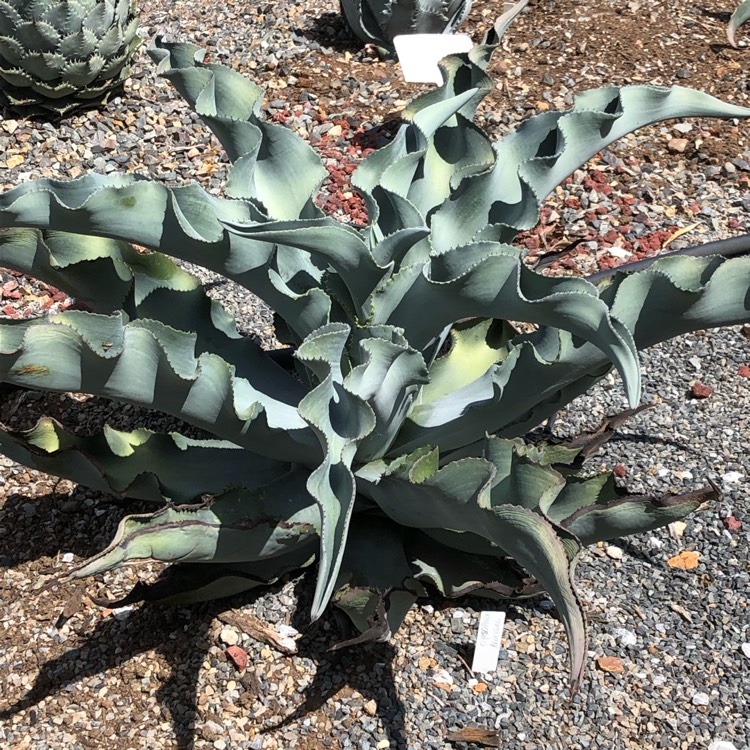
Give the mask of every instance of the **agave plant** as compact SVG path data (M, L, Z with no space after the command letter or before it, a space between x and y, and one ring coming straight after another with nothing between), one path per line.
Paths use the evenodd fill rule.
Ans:
M374 44L386 52L394 53L393 38L398 35L424 33L432 34L451 33L465 20L471 8L471 0L340 0L341 9L347 23L355 35L365 43Z
M736 31L746 22L750 19L750 0L743 0L736 9L732 15L729 23L727 27L727 36L730 43L733 47L737 46L735 39Z
M586 650L585 617L572 577L580 551L588 544L660 527L684 516L716 493L710 485L682 496L631 496L608 474L584 475L580 464L616 424L569 443L533 442L527 434L616 367L634 408L640 398L638 350L690 330L749 321L750 258L667 256L638 271L622 270L598 282L543 276L525 266L522 251L507 244L518 231L535 225L542 199L566 176L615 139L646 123L686 116L750 117L750 111L685 88L609 87L580 94L571 111L538 114L494 144L471 120L492 85L485 68L510 18L506 17L478 48L442 61L444 84L411 102L393 142L363 160L353 179L367 202L369 223L357 228L324 216L312 200L326 173L314 151L298 136L260 117L261 89L227 67L203 63L199 47L156 40L150 52L164 75L212 129L233 162L223 198L192 184L170 188L141 176L90 174L73 181L33 180L0 194L0 263L58 286L90 306L37 319L0 322L0 380L26 387L91 393L171 414L212 436L106 429L83 437L46 418L27 432L0 430L0 450L14 460L108 493L158 503L154 513L127 516L107 549L64 575L63 581L99 574L140 559L171 563L154 584L138 586L120 603L138 601L190 602L245 591L317 561L314 619L333 600L367 638L387 639L428 586L447 596L521 597L547 591L556 604L570 640L573 685L580 683ZM221 273L262 298L276 312L276 333L284 345L268 351L237 332L234 320L169 255ZM535 323L533 333L519 333L510 320Z
M63 116L77 109L105 103L110 95L123 85L129 74L129 63L140 41L137 35L137 12L133 0L0 0L0 104L22 115L42 115Z

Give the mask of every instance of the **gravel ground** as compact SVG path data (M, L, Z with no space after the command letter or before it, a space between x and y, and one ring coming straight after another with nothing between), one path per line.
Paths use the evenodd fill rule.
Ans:
M687 491L709 478L722 488L723 499L679 526L588 551L577 575L591 620L590 667L582 690L571 702L566 691L567 648L553 607L546 598L508 608L500 665L493 675L472 675L469 669L481 600L429 601L414 609L392 642L330 653L329 646L342 638L342 625L332 613L310 627L311 578L292 579L262 595L173 610L102 611L87 596L116 597L139 578L133 568L75 587L40 590L49 576L107 544L124 511L108 498L0 459L0 680L0 748L226 748L437 749L494 746L512 749L653 748L732 750L750 747L746 695L750 692L749 539L750 478L748 468L750 333L740 327L693 335L643 353L645 398L656 406L640 414L592 461L592 469L615 466L633 491ZM266 114L305 135L325 158L330 175L319 199L327 211L354 223L364 220L362 203L347 185L354 163L370 149L387 141L399 108L421 88L402 84L395 64L378 60L348 36L336 10L318 0L262 4L142 0L143 29L207 46L213 60L230 63L267 87ZM539 227L519 238L532 257L570 247L550 273L586 273L667 249L748 231L750 144L747 125L695 121L654 126L604 152L570 178L546 204ZM540 0L523 14L491 68L499 84L481 113L482 126L499 135L528 113L568 104L573 93L606 82L685 83L747 105L747 50L732 51L723 44L726 1L675 4L657 0L603 0L595 4ZM92 169L138 171L175 184L192 178L219 193L226 168L221 151L140 53L127 91L104 110L77 115L57 126L7 119L0 122L2 188L36 176L72 177ZM149 423L139 410L76 397L15 394L0 403L1 422L20 428L45 412L84 430L107 421L115 426ZM2 271L1 312L9 318L67 307L73 301L36 282ZM561 435L577 432L624 407L621 384L613 377L561 416L555 428ZM267 309L229 284L216 284L211 291L232 309L245 329L270 344L274 337ZM291 655L253 637L253 615L282 633L302 633ZM478 39L495 10L477 1L465 29ZM681 552L698 552L698 567L679 571L666 562ZM231 659L231 646L247 651L250 666L243 670ZM707 398L694 398L696 380L712 389Z

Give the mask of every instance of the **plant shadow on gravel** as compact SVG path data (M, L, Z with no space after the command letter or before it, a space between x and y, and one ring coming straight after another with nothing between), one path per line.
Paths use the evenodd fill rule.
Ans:
M195 688L189 694L184 685L197 685L198 676L204 660L205 648L195 648L198 643L207 639L213 616L193 618L187 639L172 639L176 626L184 616L176 609L163 609L163 617L154 617L154 608L141 608L134 612L125 623L110 616L99 623L80 646L69 649L59 656L40 665L40 671L30 691L16 703L0 712L0 721L7 721L22 711L30 709L77 681L121 666L134 657L151 649L159 651L171 666L171 675L157 691L158 700L170 715L173 723L178 749L193 747L198 706ZM91 648L95 642L99 647Z
M24 543L5 544L0 552L0 568L13 568L19 565L57 556L62 553L71 553L84 559L98 553L110 540L122 515L153 511L153 505L145 502L128 502L127 509L115 507L120 505L117 499L79 487L72 493L54 491L43 494L30 488L27 493L13 493L5 498L3 506L3 523L14 530L14 535ZM107 506L114 510L103 517L97 517L96 512ZM96 499L96 504L89 506L84 505L84 500Z
M317 43L323 47L327 47L339 53L349 52L358 54L362 49L362 42L352 33L342 15L332 11L327 11L318 16L308 19L308 24L295 30L299 35Z
M169 665L169 675L156 692L157 700L172 722L177 749L184 750L194 747L196 733L203 721L198 701L199 678L209 648L215 642L211 634L216 618L229 609L251 605L260 596L277 594L284 581L250 595L181 607L146 605L136 608L125 621L110 616L102 620L89 632L77 631L82 642L59 656L40 664L39 673L31 689L14 704L0 709L0 722L9 721L17 714L30 709L76 682L123 666L139 655L152 650L161 654ZM298 658L311 660L316 666L314 679L300 695L301 703L274 717L270 726L256 728L261 735L282 729L316 711L343 689L359 690L365 701L375 699L377 711L392 748L406 750L403 720L405 712L396 692L391 665L395 655L393 646L386 643L367 644L334 651L329 648L342 639L335 614L329 611L321 620L310 626L307 607L300 603L292 615L292 625L304 634L298 642ZM253 697L264 690L251 666L237 679ZM305 575L294 584L304 601L311 597L312 588ZM73 618L59 614L56 628ZM383 675L373 692L373 674ZM81 596L84 590L79 584L76 595Z

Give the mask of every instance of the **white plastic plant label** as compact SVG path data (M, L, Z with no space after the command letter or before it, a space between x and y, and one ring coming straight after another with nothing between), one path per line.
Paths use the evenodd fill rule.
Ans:
M468 52L474 47L471 37L465 34L406 34L396 36L393 41L405 81L411 83L429 83L442 84L442 78L437 63L444 57L451 54Z
M479 673L488 673L496 670L498 661L502 635L505 621L505 612L499 611L486 611L481 613L477 638L472 665L472 672Z

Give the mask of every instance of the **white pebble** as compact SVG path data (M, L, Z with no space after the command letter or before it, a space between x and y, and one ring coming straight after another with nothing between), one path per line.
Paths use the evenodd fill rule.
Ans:
M299 631L293 627L289 625L285 624L278 624L275 629L277 633L283 637L288 638L295 638L299 636Z
M618 547L613 545L608 545L605 550L606 554L612 559L619 560L623 558L624 553L622 549Z
M736 483L743 479L744 475L740 472L736 471L731 471L722 475L722 481L726 484Z
M745 643L741 644L741 649L743 654L748 658L750 658L750 643Z
M449 685L452 685L454 682L452 675L448 672L443 669L437 671L433 676L433 681L437 683L441 683Z
M696 692L692 697L691 701L693 705L701 706L705 706L709 705L710 699L709 694L702 692Z
M684 534L687 524L681 521L676 521L668 524L668 528L671 535L675 540L680 540Z
M66 553L62 555L62 562L67 563L72 563L74 559L74 557L73 553Z
M710 744L708 750L737 750L736 746L732 743L727 741L715 741Z
M673 475L677 478L683 480L691 480L695 478L692 472L688 470L674 470Z
M219 636L221 641L227 645L231 646L236 645L239 641L239 637L237 633L234 629L228 627L224 627L221 631Z
M637 644L637 637L634 632L623 628L616 628L613 633L619 644L623 646L629 646Z
M116 620L120 621L125 620L130 617L134 609L134 605L126 605L126 606L115 608L111 611Z

